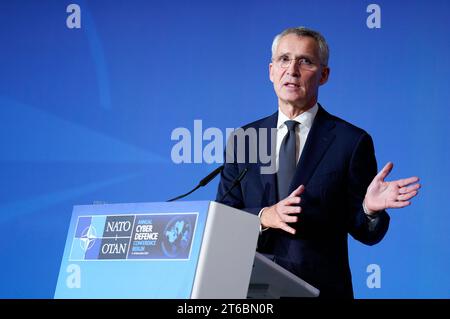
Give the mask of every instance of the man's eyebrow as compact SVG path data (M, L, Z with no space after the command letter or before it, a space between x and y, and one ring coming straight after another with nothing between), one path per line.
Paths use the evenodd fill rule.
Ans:
M280 57L289 56L289 53L283 53L281 54L280 54L276 57Z
M314 59L314 56L309 54L301 54L297 56L294 56L294 58L303 58ZM285 53L281 53L278 57L290 56L293 55L287 52Z

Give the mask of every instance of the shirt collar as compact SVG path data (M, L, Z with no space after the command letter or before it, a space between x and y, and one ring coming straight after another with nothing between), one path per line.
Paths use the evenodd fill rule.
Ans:
M305 112L304 112L295 118L292 120L294 120L300 123L310 129L314 120L315 117L318 111L318 105L317 102L314 106ZM285 126L284 122L291 119L289 119L282 111L279 107L278 114L277 129L281 129L284 125Z

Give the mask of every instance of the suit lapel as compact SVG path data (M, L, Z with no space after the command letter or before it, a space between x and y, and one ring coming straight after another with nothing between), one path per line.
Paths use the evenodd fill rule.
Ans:
M335 123L331 116L319 105L319 109L308 136L300 159L297 166L296 172L292 181L290 189L292 191L301 184L306 185L323 156L335 137L334 133L332 133L332 129L335 125Z

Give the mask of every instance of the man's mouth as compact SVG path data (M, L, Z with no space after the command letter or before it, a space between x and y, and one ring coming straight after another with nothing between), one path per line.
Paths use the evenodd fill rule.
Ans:
M287 82L283 85L291 88L299 88L300 86L299 84L291 82Z

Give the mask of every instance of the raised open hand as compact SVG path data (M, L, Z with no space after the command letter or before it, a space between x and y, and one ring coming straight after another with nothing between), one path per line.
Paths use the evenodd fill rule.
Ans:
M378 174L374 178L368 188L366 194L364 201L367 209L371 213L389 208L401 208L411 204L410 199L418 194L418 189L422 186L418 183L419 179L418 177L411 177L388 182L384 180L391 171L393 167L393 162L388 162Z

